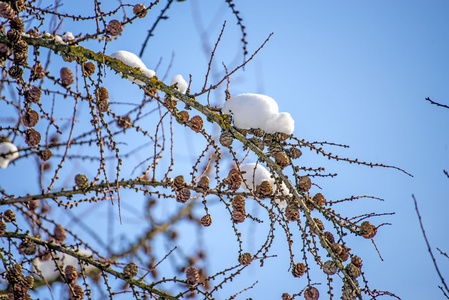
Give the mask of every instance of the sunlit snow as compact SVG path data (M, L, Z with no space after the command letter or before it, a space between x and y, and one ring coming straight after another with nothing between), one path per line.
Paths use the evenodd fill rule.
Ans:
M141 72L150 78L154 76L155 74L156 73L152 70L148 69L138 56L132 53L127 51L122 50L113 53L109 56L112 58L117 59L121 61L128 66L134 68L139 68ZM134 77L128 76L128 79L133 82L137 84L142 85L143 83L142 81L132 78Z
M0 154L8 154L5 156L1 156L0 159L0 168L7 168L9 164L10 161L15 159L19 156L18 149L15 145L9 142L2 142L4 143L0 143Z
M242 129L259 128L268 133L281 132L287 134L292 134L294 130L294 121L288 112L279 113L278 105L274 99L266 95L246 93L248 94L242 94L232 97L227 101L225 103L222 112L225 114L233 114L234 125L238 128Z
M242 176L246 181L247 185L253 190L265 180L269 181L272 187L273 191L276 191L277 189L274 178L271 177L271 173L263 166L260 164L253 163L249 163L240 167L241 172L247 172ZM282 183L278 192L284 195L291 195L288 189L284 183ZM287 204L285 200L274 199L276 203L280 208L284 208ZM247 190L246 185L242 185L244 189Z

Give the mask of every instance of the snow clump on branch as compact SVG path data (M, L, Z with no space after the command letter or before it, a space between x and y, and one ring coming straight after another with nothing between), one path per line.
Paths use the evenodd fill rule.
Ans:
M173 77L173 78L170 85L172 86L176 84L177 89L181 94L185 94L187 90L188 86L188 84L182 75L177 75ZM177 98L173 97L170 99L174 100Z
M294 130L294 121L289 113L279 113L278 105L274 99L266 95L246 93L248 94L241 94L230 98L224 105L221 113L228 114L233 113L234 124L237 128L242 129L260 128L261 129L268 133L280 132L287 134L292 134Z
M240 167L241 172L247 172L243 174L243 178L246 182L249 188L255 191L257 186L261 184L263 180L267 180L271 184L273 191L277 191L276 195L280 193L283 195L288 196L292 196L288 189L286 185L282 182L279 189L277 187L274 178L271 177L271 173L263 166L260 164L253 163L249 163ZM285 200L275 199L276 204L281 208L285 208L287 204ZM243 187L246 190L248 190L245 184Z
M126 65L133 68L139 68L141 72L145 75L150 78L154 76L155 76L155 72L152 70L148 69L138 56L132 53L127 51L122 50L112 53L110 56L111 58L120 60L121 61ZM141 81L133 78L134 77L128 76L128 79L133 82L139 85L145 84Z
M10 161L15 159L19 156L18 149L15 145L10 142L4 142L0 143L0 154L7 154L3 156L0 156L0 168L7 168L10 162Z

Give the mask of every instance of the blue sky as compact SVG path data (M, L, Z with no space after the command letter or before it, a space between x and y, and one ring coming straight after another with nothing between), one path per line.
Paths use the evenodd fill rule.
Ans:
M249 54L253 53L273 31L271 39L249 64L231 78L230 94L248 93L263 93L275 99L281 111L290 112L295 120L295 136L310 141L326 141L350 145L349 149L326 147L328 151L345 157L397 166L412 174L413 178L393 169L350 165L344 162L334 162L305 152L299 163L308 167L326 167L326 172L339 174L334 178L319 178L314 180L328 200L335 200L356 195L370 195L383 198L384 202L366 199L338 207L347 216L372 212L395 212L394 216L380 217L372 221L393 223L380 229L375 240L384 261L380 259L370 241L358 238L350 240L352 251L364 260L363 270L372 288L391 291L404 299L443 299L438 279L421 233L411 194L416 196L428 238L443 274L449 281L449 260L442 257L435 247L449 253L449 242L447 231L449 227L449 180L443 173L443 169L449 170L449 110L436 107L423 99L428 98L449 105L449 1L285 1L280 6L271 1L247 1L236 4L246 27ZM216 53L211 82L223 76L222 61L230 70L242 62L241 32L225 1L190 0L183 2L175 2L167 14L169 19L160 23L149 43L142 59L149 68L155 68L160 79L168 68L166 83L176 74L193 77L192 91L202 88L210 52L226 19L227 25ZM257 299L280 299L283 292L296 293L307 284L305 278L293 278L289 272L285 242L281 235L271 251L279 256L268 261L262 269L254 264L224 293L223 297L246 287L259 280L255 288L240 295ZM124 49L138 54L148 29L164 2L152 11L148 20L139 20L125 29L124 35L109 43L106 53ZM236 246L229 226L220 226L221 222L229 222L227 216L220 216L220 209L212 207L216 219L203 238L211 240L210 250L232 260ZM137 87L122 81L111 72L105 86L113 90L111 101L122 101L142 96ZM190 156L185 154L185 149L201 150L182 131L176 134L180 141L176 154L189 165ZM242 232L249 250L256 248L266 232L247 225ZM92 12L89 0L85 5L66 3L60 11ZM62 32L85 33L85 28L78 26L75 31L68 22L62 24ZM222 104L224 94L222 88L210 98L217 106ZM211 259L212 270L227 267L226 260ZM88 44L99 52L104 47L96 42ZM319 286L322 298L326 298L326 284ZM312 274L319 280L321 271L314 267ZM334 288L339 292L340 282L336 277Z

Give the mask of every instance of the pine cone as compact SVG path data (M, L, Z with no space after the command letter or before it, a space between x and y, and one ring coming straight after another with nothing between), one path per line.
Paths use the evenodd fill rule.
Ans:
M106 29L106 32L108 35L115 36L119 35L122 31L122 29L120 21L116 20L111 20L108 25Z
M126 278L130 279L134 277L138 274L138 269L136 264L132 262L130 262L124 267L123 272Z
M21 120L23 125L27 127L33 127L38 123L39 119L39 114L35 111L31 109L27 111L26 112L22 117Z
M193 131L198 132L202 130L203 126L203 121L201 117L197 115L197 116L192 117L190 121L190 127Z
M290 164L290 160L288 156L283 152L278 152L274 155L275 161L276 163L281 166L282 170Z
M318 300L319 298L319 292L315 287L309 286L304 292L304 298L307 300Z
M289 156L291 159L295 159L299 158L302 154L302 153L299 149L295 147L291 147L287 152Z
M311 181L309 177L305 176L301 177L298 183L298 187L301 192L307 192L311 187Z
M182 188L178 193L176 198L177 202L184 203L186 203L190 198L190 189L186 188Z
M333 234L330 232L327 231L323 233L323 234L329 243L330 244L336 243L335 242L335 240Z
M304 274L306 270L306 266L301 262L299 262L294 265L292 269L292 275L299 278L300 277Z
M209 190L210 180L208 176L204 175L200 178L200 179L197 185L197 188L201 189L201 191L206 192Z
M246 218L245 212L243 211L244 212L237 210L233 210L232 217L233 221L238 224L239 223L243 223Z
M77 174L75 177L75 183L78 188L85 188L89 186L89 181L87 177L85 175L81 174Z
M97 100L100 101L108 101L109 99L109 94L107 88L103 87L101 87L97 89Z
M92 62L87 62L83 64L82 65L83 75L88 77L89 76L93 75L95 71L95 64Z
M258 198L263 199L268 197L273 193L273 189L270 182L267 180L263 180L261 184L256 187L256 189L255 193Z
M240 211L244 212L245 210L245 199L244 197L240 195L236 195L232 201L232 206L234 210Z
M73 282L75 282L78 277L78 273L76 269L73 265L67 265L64 270L64 274L66 279L69 284Z
M181 190L184 186L185 188L185 183L183 175L180 175L176 176L173 182L173 184L176 190Z
M205 226L206 227L210 226L212 224L212 220L209 214L206 215L201 218L201 225Z
M263 137L264 135L264 131L262 129L256 128L258 129L251 128L248 132L256 137Z
M299 211L297 207L291 205L287 205L286 209L285 210L285 216L287 219L288 220L293 222L297 220L298 220L299 216Z
M333 275L337 272L338 268L335 262L331 260L327 260L323 265L323 272L328 275Z
M23 74L23 70L20 66L14 65L8 70L8 74L9 74L11 78L16 79L17 79L21 78Z
M3 220L8 223L9 222L15 222L16 220L15 212L10 209L9 209L5 211L3 215Z
M7 3L3 2L0 2L0 16L6 19L11 19L14 17L15 13L15 12L11 6Z
M317 193L312 199L317 206L322 207L325 205L326 201L326 200L323 194L321 193Z
M127 116L119 117L118 117L117 121L117 125L118 127L123 129L131 127L131 120L129 116L130 115L125 115Z
M147 12L146 7L142 4L136 4L133 9L133 13L140 18L144 18L147 14Z
M41 64L39 63L38 63L34 65L31 70L31 80L33 81L44 78L45 76L45 70Z
M54 232L53 236L55 240L55 242L61 244L66 238L66 232L64 228L60 225L56 225L54 229Z
M361 258L357 256L353 256L351 259L351 263L355 265L356 267L361 268L362 266L362 262Z
M265 145L264 146L264 142L260 139L256 137L253 137L248 140L250 141L257 147L262 150L263 150Z
M186 271L187 283L191 284L189 285L194 285L198 284L199 280L199 275L198 270L194 267L188 267Z
M39 151L38 156L39 154L39 156L43 161L47 161L48 160L52 157L52 153L51 150L47 149L46 149Z
M24 29L24 24L23 20L19 17L14 17L10 22L10 27L13 29L18 31L22 33L22 32L26 31Z
M189 113L186 111L180 111L178 114L178 115L183 123L187 123L188 122L190 117L189 118Z
M65 67L64 67L60 69L60 81L63 86L66 87L70 86L74 81L74 77L72 72L69 68Z
M32 147L38 145L41 139L41 134L32 128L28 128L26 132L26 136L25 141L28 146Z
M37 248L34 242L33 241L26 238L21 242L21 243L19 246L19 252L22 254L29 255L33 255L37 252Z
M31 103L37 103L41 100L40 99L42 93L39 87L33 85L30 89L29 89L24 92L25 100L26 102Z
M369 239L374 237L375 236L377 232L377 228L368 221L364 221L360 226L360 228L359 232L364 238Z
M234 138L231 132L227 131L222 131L219 140L220 144L225 147L231 147L231 146L233 142Z
M241 265L250 265L253 259L251 254L249 253L244 253L240 255L238 260Z
M227 181L229 190L235 191L239 189L242 183L242 178L237 168L232 168L228 174Z

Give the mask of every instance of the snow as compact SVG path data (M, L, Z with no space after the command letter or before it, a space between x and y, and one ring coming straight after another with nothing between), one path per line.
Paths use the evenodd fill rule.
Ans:
M170 85L172 85L177 84L177 88L180 93L185 94L188 87L188 83L186 81L183 77L182 75L175 75L172 80Z
M244 180L246 180L247 185L253 190L265 180L269 181L272 187L273 191L276 191L277 189L274 178L271 177L271 173L263 166L260 164L253 163L249 163L240 167L241 172L247 172L243 176ZM288 189L284 183L282 183L278 192L284 195L291 195ZM285 200L275 199L276 204L281 208L285 208L287 204ZM248 190L245 184L243 187L246 190Z
M64 44L68 44L64 42L62 37L58 35L56 35L55 38L55 42L57 43Z
M75 40L75 38L73 34L71 33L73 32L66 32L62 37L63 40L66 41L71 41Z
M177 89L181 94L185 94L188 87L188 84L182 75L177 75L173 77L173 78L170 85L178 84L177 85ZM173 97L170 99L174 100L177 98Z
M54 281L60 276L60 272L58 271L54 261L51 259L42 262L39 258L35 258L33 261L34 268L39 270L42 272L42 276L48 281ZM72 265L76 267L79 272L80 268L78 261L78 259L69 255L58 252L55 256L59 259L58 262L59 265L63 265L62 269L64 270L64 267L68 265ZM93 253L89 250L84 248L80 248L78 253L86 256L91 256ZM96 268L91 265L86 265L85 269L87 273Z
M15 159L19 156L18 149L15 145L9 142L2 142L4 143L0 143L0 154L3 154L10 153L5 156L0 157L0 168L7 168L9 164L10 161Z
M127 51L122 50L112 53L110 56L111 58L120 60L121 61L126 65L133 68L139 68L141 72L145 75L150 78L154 76L155 76L155 72L152 70L148 69L138 56L132 53ZM134 77L128 76L128 79L133 82L139 85L145 84L141 81L133 78Z
M294 130L294 121L288 112L279 113L279 109L275 100L268 96L260 94L254 94L249 93L245 94L241 94L230 98L224 105L221 113L228 114L233 114L234 124L237 128L242 129L259 128L268 133L280 132L287 134L292 134Z

